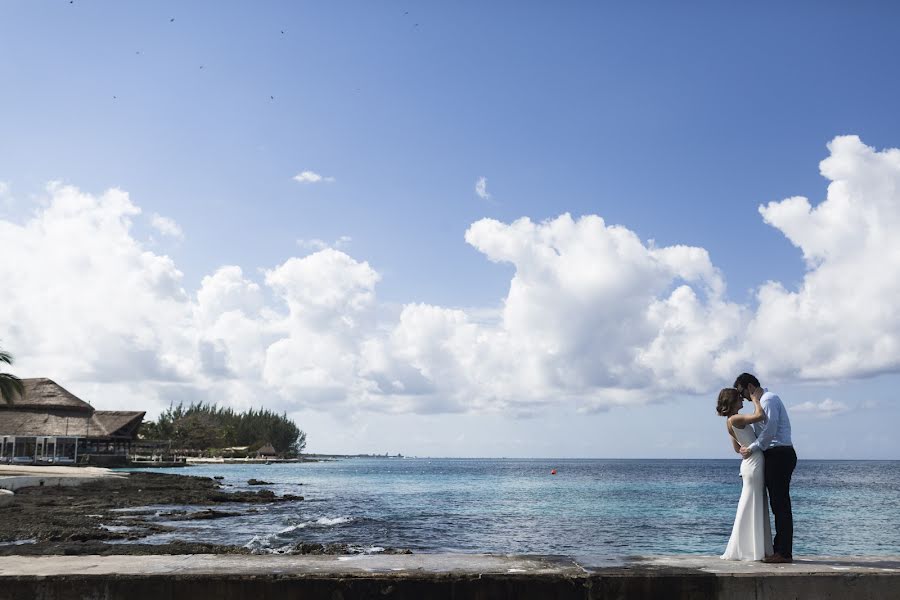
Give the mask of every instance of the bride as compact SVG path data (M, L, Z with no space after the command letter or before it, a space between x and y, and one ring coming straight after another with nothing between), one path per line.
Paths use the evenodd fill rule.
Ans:
M740 474L743 480L743 484L732 533L726 549L721 558L727 560L753 561L762 559L773 552L767 496L764 481L764 457L760 451L741 461ZM751 424L764 420L765 414L762 409L759 399L754 399L755 411L751 414L738 414L743 406L743 399L735 388L725 388L718 394L717 413L727 418L726 424L735 452L739 452L740 446L748 446L757 439Z

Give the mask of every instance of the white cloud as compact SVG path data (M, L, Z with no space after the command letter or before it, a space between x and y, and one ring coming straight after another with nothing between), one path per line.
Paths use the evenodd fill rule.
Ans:
M323 240L316 238L307 240L305 239L297 239L297 245L302 248L311 249L317 251L325 249L331 247L328 243Z
M184 350L191 345L189 334L191 315L181 281L182 275L170 258L147 251L131 235L131 220L141 212L122 190L112 189L99 196L85 194L70 186L51 184L47 204L22 225L0 220L0 251L5 258L0 265L0 280L4 280L4 320L9 323L6 343L16 351L22 372L65 379L151 381L170 381L185 378L192 367L184 358Z
M878 151L863 144L857 136L841 136L829 143L831 155L820 163L821 174L830 180L826 199L814 208L805 197L795 197L759 207L764 220L784 233L802 252L807 264L807 273L798 289L787 289L779 282L770 282L761 287L758 293L759 306L748 341L758 370L785 379L838 379L900 370L900 311L896 310L900 287L900 236L895 235L900 227L900 149Z
M490 200L491 196L487 190L487 182L486 177L482 176L477 179L475 185L475 192L478 197L484 200Z
M306 170L293 177L294 180L301 183L330 183L335 181L335 178L321 175L310 170Z
M900 239L892 235L900 221L900 150L878 152L851 137L835 139L821 170L831 181L827 199L813 209L805 199L789 199L760 208L764 220L784 232L804 254L809 268L799 289L790 291L774 281L760 287L758 308L728 301L724 278L703 248L677 245L662 248L594 215L575 218L567 214L542 222L481 219L467 229L464 240L491 261L509 264L515 270L501 308L458 308L412 303L393 308L377 302L378 270L338 248L351 240L297 242L314 251L266 269L261 281L228 264L206 277L196 291L183 290L182 276L171 258L155 254L132 236L130 223L141 212L124 191L113 189L96 196L54 183L33 218L20 225L0 219L0 281L4 282L5 347L16 353L21 376L46 376L129 398L142 389L152 405L172 398L213 399L244 407L259 403L291 410L312 406L341 416L362 410L429 413L474 411L530 414L556 402L596 411L613 405L657 401L682 393L707 393L731 382L739 371L751 368L767 380L855 377L900 369L900 313L893 308L900 293ZM832 415L848 409L844 404L828 400L814 410Z
M827 398L821 402L815 402L809 401L791 406L790 411L795 413L808 414L822 418L827 418L850 411L850 407L845 403Z
M180 239L184 238L182 228L173 220L169 218L161 216L158 214L154 213L151 218L151 226L163 235Z
M299 247L316 251L323 250L327 248L333 248L338 249L346 246L353 241L350 236L343 235L331 243L325 241L317 238L307 239L298 239L296 243Z

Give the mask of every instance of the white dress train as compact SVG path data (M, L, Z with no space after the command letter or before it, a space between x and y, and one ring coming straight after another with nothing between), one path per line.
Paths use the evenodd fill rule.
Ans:
M764 457L761 451L756 451L748 458L741 461L740 473L743 480L743 485L731 536L724 554L720 558L727 560L752 561L760 560L773 552L768 500L764 480ZM748 446L757 439L751 427L747 426L742 429L732 428L736 438L742 446Z

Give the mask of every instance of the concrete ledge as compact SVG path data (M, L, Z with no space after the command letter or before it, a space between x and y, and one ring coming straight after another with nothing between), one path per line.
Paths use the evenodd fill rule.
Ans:
M103 478L121 478L129 476L127 472L114 472L106 468L90 467L44 466L24 466L0 465L0 488L12 491L26 487L46 486L50 487L61 486L74 486Z
M625 560L578 561L562 557L424 554L385 556L240 556L218 555L156 556L13 556L0 558L0 600L81 598L102 599L155 600L205 597L232 600L250 598L254 600L384 598L475 598L627 599L672 598L786 599L891 598L900 596L900 558L810 557L789 565L726 562L710 556L637 557Z

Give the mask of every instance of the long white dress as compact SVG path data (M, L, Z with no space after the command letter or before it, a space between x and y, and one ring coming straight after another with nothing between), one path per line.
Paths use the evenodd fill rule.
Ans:
M764 457L762 452L756 451L748 458L741 461L740 473L743 480L743 484L732 533L725 552L720 558L727 560L754 561L760 560L773 552L768 502L764 480ZM732 428L736 438L742 446L748 446L757 439L750 425L742 429Z

